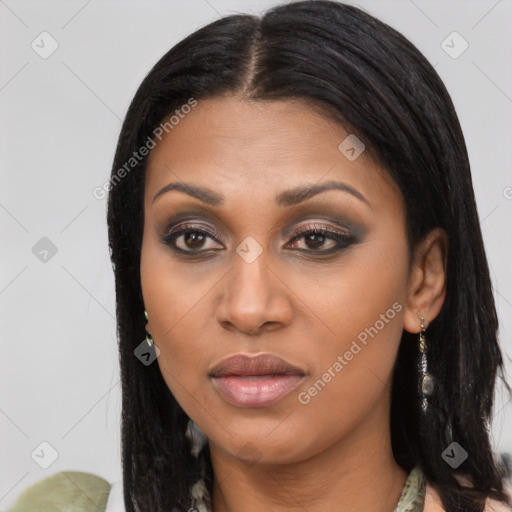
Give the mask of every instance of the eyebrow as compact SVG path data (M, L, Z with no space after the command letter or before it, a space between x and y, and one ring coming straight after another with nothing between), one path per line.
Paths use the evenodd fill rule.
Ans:
M306 184L281 192L275 196L275 201L278 206L293 206L305 201L320 193L331 190L340 190L348 193L365 203L369 205L368 200L356 189L350 185L343 182L333 181L329 181L321 184ZM209 205L216 206L224 203L224 197L211 189L205 187L182 182L173 182L163 187L154 197L152 203L159 197L168 192L174 190L179 191L197 199Z

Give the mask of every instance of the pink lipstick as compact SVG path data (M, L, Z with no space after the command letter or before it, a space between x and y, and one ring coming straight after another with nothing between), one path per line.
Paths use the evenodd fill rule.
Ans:
M305 378L305 371L272 354L262 354L255 356L238 354L224 359L209 372L209 376L215 389L226 402L239 407L248 408L260 408L269 406L279 401L292 391Z

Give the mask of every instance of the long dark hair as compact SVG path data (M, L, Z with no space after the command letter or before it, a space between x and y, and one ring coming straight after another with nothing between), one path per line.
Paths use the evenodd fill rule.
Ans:
M190 454L185 432L188 418L169 390L156 363L145 367L133 352L145 337L144 308L139 269L143 226L143 200L146 157L132 160L167 116L194 100L230 93L255 100L300 99L335 119L366 143L367 154L387 170L400 188L406 204L407 232L410 253L429 230L440 225L449 238L446 298L440 314L427 328L430 370L438 383L429 412L422 417L416 392L415 343L404 330L394 370L390 420L393 452L398 464L408 471L417 464L438 491L446 511L482 511L487 496L509 503L503 488L503 474L491 450L489 430L497 372L503 377L503 360L497 340L498 323L473 191L467 149L451 98L437 73L416 47L398 32L358 8L326 0L289 3L272 8L261 17L250 15L228 15L194 32L168 51L148 73L131 103L120 134L112 170L108 202L108 234L116 285L117 322L122 380L122 453L124 496L127 512L142 511L187 510L190 504L189 489L198 477L198 462ZM469 457L454 471L441 456L453 440L467 451ZM207 485L212 486L212 470L208 450L202 450L208 469ZM468 477L473 487L460 486L456 474Z

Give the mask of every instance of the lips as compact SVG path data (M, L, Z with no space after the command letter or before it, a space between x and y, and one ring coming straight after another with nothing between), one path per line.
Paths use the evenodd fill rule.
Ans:
M283 398L293 390L305 377L305 371L272 354L261 354L257 356L251 356L239 354L224 359L209 372L209 376L215 389L226 402L239 407L250 408L258 408L270 406Z
M239 354L227 358L223 360L210 371L210 376L215 377L240 376L284 375L303 375L306 373L299 368L272 354L262 354L255 356L250 356Z

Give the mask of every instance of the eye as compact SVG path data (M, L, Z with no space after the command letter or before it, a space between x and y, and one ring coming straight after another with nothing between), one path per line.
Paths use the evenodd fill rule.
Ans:
M162 239L163 242L174 250L183 253L204 252L212 250L220 250L208 246L206 243L207 239L214 240L221 237L220 233L210 231L209 229L195 225L189 224L183 224L177 227L172 228L166 233Z
M303 228L295 228L290 234L291 240L288 245L302 252L329 254L347 247L352 244L357 242L356 236L349 232L335 230L313 224ZM202 226L191 224L182 224L175 227L170 228L162 238L162 242L178 253L198 254L216 251L225 248L218 240L223 238L220 232ZM303 238L305 247L301 248L299 242Z
M315 252L325 254L332 253L347 247L357 241L356 237L352 233L332 230L325 227L312 224L305 229L295 228L291 234L292 239L291 241L292 247L297 248L298 242L303 238L306 248L300 250L310 252Z

